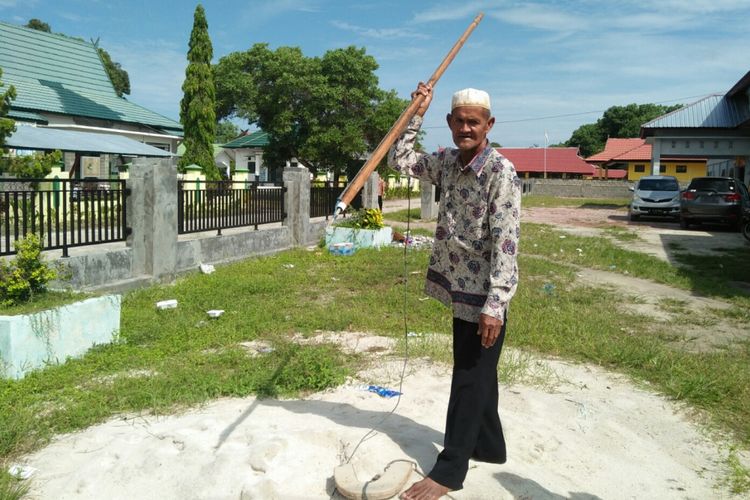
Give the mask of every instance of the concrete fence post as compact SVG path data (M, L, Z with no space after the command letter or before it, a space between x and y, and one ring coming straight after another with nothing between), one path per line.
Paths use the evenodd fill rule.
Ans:
M131 230L126 242L127 246L132 247L132 257L133 275L149 275L157 279L171 279L176 272L177 238L177 170L170 160L159 160L147 158L136 158L130 170L127 185L131 192L127 205L127 217Z
M379 176L377 172L373 172L366 181L362 189L362 207L369 209L378 209L378 184Z
M289 227L291 234L292 243L297 246L306 244L306 240L310 223L310 173L308 169L303 167L286 167L283 171L283 181L287 190L285 198L285 206L286 216L282 224Z
M432 183L422 180L420 184L420 188L421 202L420 206L421 214L421 219L426 220L433 220L438 218L438 205L435 200L436 188Z

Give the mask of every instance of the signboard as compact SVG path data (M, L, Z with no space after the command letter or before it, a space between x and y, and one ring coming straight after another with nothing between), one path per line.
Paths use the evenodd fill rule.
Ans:
M100 157L81 156L81 175L83 178L90 177L101 177L101 161Z

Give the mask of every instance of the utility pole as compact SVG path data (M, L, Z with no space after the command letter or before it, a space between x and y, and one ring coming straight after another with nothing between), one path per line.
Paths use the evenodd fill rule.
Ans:
M547 177L547 155L548 135L546 129L545 132L545 137L544 158L544 179L548 178Z

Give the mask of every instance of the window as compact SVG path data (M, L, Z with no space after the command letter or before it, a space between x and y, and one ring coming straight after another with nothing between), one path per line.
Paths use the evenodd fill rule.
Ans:
M255 159L248 159L248 163L247 166L249 172L254 174L258 173L256 171L256 163Z
M677 165L676 168L676 173L687 173L687 165Z
M170 144L160 143L151 142L147 142L144 144L163 150L167 152L171 152Z
M648 179L650 178L641 179L638 184L638 189L646 191L679 191L679 183L673 178L666 177L668 178Z
M666 166L664 165L660 165L659 170L660 173L666 173Z
M644 173L645 171L645 165L641 164L638 164L634 166L634 172L639 173Z

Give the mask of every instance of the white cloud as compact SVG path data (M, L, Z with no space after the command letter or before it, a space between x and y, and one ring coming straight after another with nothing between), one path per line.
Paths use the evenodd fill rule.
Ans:
M625 5L631 4L638 9L643 9L652 10L664 13L682 13L701 14L735 12L750 8L750 0L661 0L657 3L650 0L625 0L621 3Z
M316 0L276 0L272 2L254 2L250 8L243 10L242 21L248 25L255 26L267 23L271 19L282 17L291 12L301 12L312 13L321 11L320 1Z
M590 27L590 20L551 7L547 5L529 3L510 8L506 8L490 11L489 15L499 20L516 25L542 30L563 32L580 31Z
M106 47L113 60L119 62L128 73L131 86L131 93L127 98L131 101L144 107L173 119L179 120L179 105L182 95L181 87L184 80L187 63L186 56L187 47L179 47L173 43L159 40L129 42L128 45L107 43Z
M458 5L457 2L437 5L415 14L414 21L420 23L426 23L438 21L451 21L468 17L474 17L480 12L489 7L496 5L499 2L479 1L470 1Z
M369 38L390 40L389 39L405 38L420 39L430 39L428 35L413 29L403 28L385 28L381 29L371 28L367 28L340 21L332 21L331 24L341 30L353 32L363 37Z
M61 12L57 15L62 18L67 20L70 21L77 23L83 22L88 20L86 17L75 13L67 12Z

